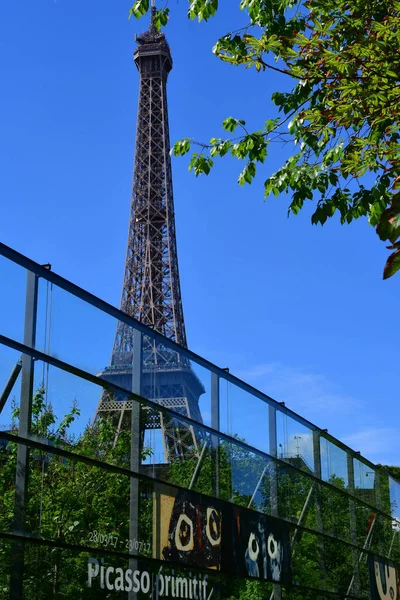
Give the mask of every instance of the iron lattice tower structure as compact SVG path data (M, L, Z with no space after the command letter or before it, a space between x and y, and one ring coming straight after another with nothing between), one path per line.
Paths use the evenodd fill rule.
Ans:
M152 5L149 31L136 37L137 47L134 53L134 60L140 75L140 82L131 206L124 280L121 301L121 310L186 348L186 336L181 295L177 254L166 87L168 75L172 68L172 57L164 34L158 31L153 24L155 9ZM147 398L201 422L199 398L204 391L187 358L144 335L142 361L143 367L141 393ZM161 429L163 439L166 462L198 451L195 431L174 419L166 419L162 413L147 410L142 418L141 429ZM119 321L116 333L110 366L101 373L102 377L127 389L132 389L132 365L134 349L133 329ZM128 421L132 403L119 398L103 394L96 413L113 413L119 430Z

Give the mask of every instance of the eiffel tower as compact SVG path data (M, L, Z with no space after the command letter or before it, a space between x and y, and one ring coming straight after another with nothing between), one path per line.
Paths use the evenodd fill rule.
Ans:
M155 5L152 1L149 31L136 36L137 46L133 56L140 75L140 82L131 206L124 280L120 308L126 313L184 347L187 345L180 286L176 240L166 88L167 78L172 68L171 52L164 34L154 26ZM206 390L192 369L189 359L144 335L142 347L142 372L141 395L186 416L202 422L198 399ZM169 462L198 453L198 442L193 428L158 411L146 409L142 414L141 431L156 429L162 432L165 462ZM119 321L117 327L110 365L98 375L126 389L132 390L134 340L131 328ZM115 395L104 393L100 400L96 415L111 414L119 431L130 422L131 402Z

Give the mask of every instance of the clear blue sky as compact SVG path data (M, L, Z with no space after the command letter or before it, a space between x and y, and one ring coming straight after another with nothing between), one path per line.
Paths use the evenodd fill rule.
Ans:
M187 171L186 159L173 159L173 171L180 270L189 347L246 380L328 430L376 462L399 463L397 434L400 415L397 322L400 276L384 283L381 279L386 250L366 221L342 227L334 220L323 228L311 227L309 209L297 218L286 218L287 197L263 201L262 180L280 164L287 151L275 146L262 174L254 185L241 188L235 183L241 167L236 160L222 160L210 177L197 179ZM24 0L0 3L1 121L0 152L0 240L38 261L52 263L54 270L115 305L119 300L126 244L139 77L132 59L134 34L144 30L148 22L127 21L129 1ZM236 69L218 61L210 51L218 36L241 25L239 11L227 8L207 24L187 21L185 0L170 3L171 21L166 30L175 62L168 85L171 140L186 136L205 141L221 133L220 122L229 115L245 119L256 128L275 113L268 99L273 91L288 84L274 73L258 74ZM5 293L0 300L1 308L13 306L16 300ZM95 346L98 342L99 330L89 332ZM7 290L4 275L1 289Z

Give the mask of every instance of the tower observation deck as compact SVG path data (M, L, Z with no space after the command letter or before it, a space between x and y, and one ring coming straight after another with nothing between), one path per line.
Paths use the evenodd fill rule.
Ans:
M140 81L131 205L124 279L121 300L121 310L186 348L186 336L181 294L177 254L166 86L168 75L172 68L172 57L165 35L154 26L155 7L152 5L150 27L145 33L136 36L137 46L134 53L134 60L140 75ZM189 360L162 344L144 335L143 342L141 395L202 423L198 399L205 390L192 369ZM132 391L132 366L134 347L133 329L120 321L117 327L110 365L99 375L115 384ZM197 451L196 439L192 429L172 422L166 423L161 412L149 411L141 429L161 429L163 438L165 460L170 463L176 457ZM96 414L113 413L119 430L128 419L132 404L114 396L112 400L103 393Z

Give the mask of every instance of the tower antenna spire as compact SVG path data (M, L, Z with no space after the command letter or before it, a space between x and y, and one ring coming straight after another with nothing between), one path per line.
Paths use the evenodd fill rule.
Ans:
M151 0L151 4L150 19L150 24L151 28L153 26L154 28L154 19L156 12L156 7L155 0Z

